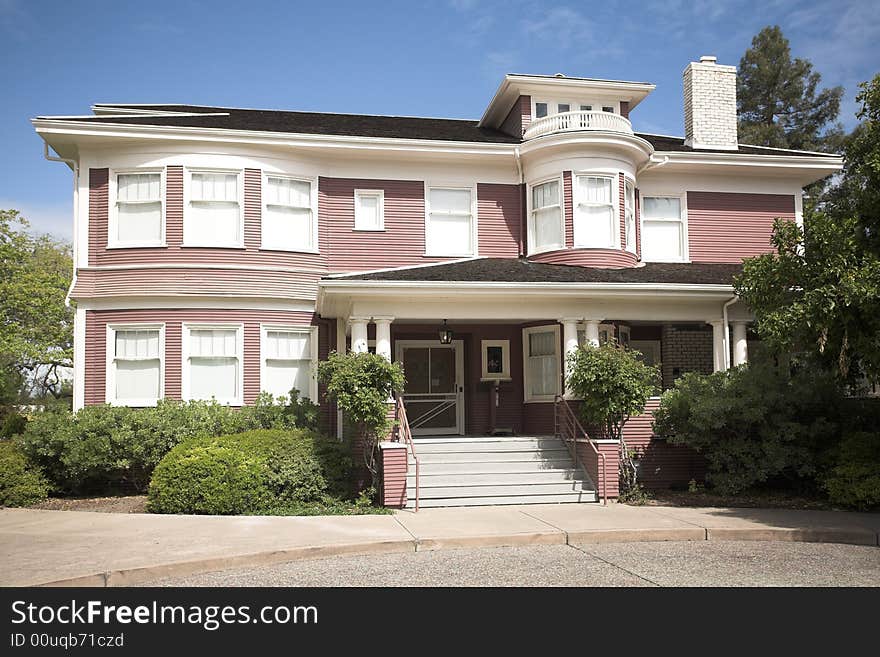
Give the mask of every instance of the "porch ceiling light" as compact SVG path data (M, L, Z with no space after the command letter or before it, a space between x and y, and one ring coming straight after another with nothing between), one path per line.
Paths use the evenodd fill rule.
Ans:
M452 330L448 328L447 324L447 320L443 319L443 326L439 330L439 338L441 344L451 344L453 340L453 334Z

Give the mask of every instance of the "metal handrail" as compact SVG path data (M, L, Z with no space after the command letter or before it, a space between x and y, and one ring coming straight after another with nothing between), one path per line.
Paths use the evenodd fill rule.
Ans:
M398 438L402 437L402 441L406 444L412 455L415 465L415 512L419 512L420 486L420 462L416 452L409 422L407 416L402 396L398 396L396 401L395 414L395 418L398 424Z
M607 464L605 455L600 451L581 425L574 412L562 395L556 395L554 401L554 416L555 434L560 437L568 449L574 461L587 471L586 467L578 456L577 451L577 443L587 443L597 455L597 464L599 468L598 477L603 505L607 505L606 468ZM563 424L568 425L564 427L573 435L569 437L563 434ZM560 422L560 407L562 410L563 422ZM568 440L572 441L572 447L568 446Z
M608 112L583 110L557 113L538 118L531 121L523 136L525 140L553 133L573 131L608 131L633 135L632 123L621 115Z

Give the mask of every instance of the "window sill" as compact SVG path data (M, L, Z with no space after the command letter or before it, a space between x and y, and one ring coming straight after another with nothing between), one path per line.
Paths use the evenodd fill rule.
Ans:
M483 377L479 378L481 382L511 382L512 380L511 376L488 377Z
M555 251L565 250L568 248L563 245L557 245L538 250L531 251L527 253L527 257Z
M107 250L127 249L144 248L167 248L167 244L164 242L145 242L143 243L109 243L105 246Z
M474 253L453 253L431 252L425 252L423 257L430 257L453 258L474 258L479 256Z
M619 246L615 244L609 245L595 245L577 244L577 243L573 245L572 249L585 250L623 250Z
M259 249L262 252L270 252L293 253L298 253L316 255L320 253L318 250L308 249L295 249L275 248L264 246L260 246Z
M216 249L241 250L246 250L246 246L242 244L198 244L184 243L180 246L183 248L202 248L207 249L211 248Z
M649 259L642 256L641 261L645 263L671 263L690 264L692 261L685 259Z
M385 228L360 228L354 227L356 228L352 228L353 232L377 232L381 233L383 232L387 232Z
M139 408L154 407L158 405L158 399L132 399L130 400L120 399L114 400L107 400L107 404L114 406Z
M193 401L214 402L219 405L224 406L239 407L244 405L242 399L218 399L213 397L209 399L200 399L188 397L188 398L181 400L186 402Z
M555 395L554 397L545 399L526 399L525 398L524 403L555 403Z

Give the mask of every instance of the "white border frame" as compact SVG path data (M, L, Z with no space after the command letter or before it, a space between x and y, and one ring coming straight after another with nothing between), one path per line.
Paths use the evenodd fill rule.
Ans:
M222 330L234 329L237 331L236 338L236 345L239 361L237 386L239 397L232 399L214 399L220 404L231 406L244 406L244 363L245 359L244 348L244 324L240 322L236 323L212 322L183 322L181 330L181 396L183 401L190 401L194 399L191 395L190 386L190 372L188 364L189 357L190 331L204 329L211 330L215 329Z
M166 182L166 167L159 167L129 168L109 169L108 190L108 221L106 249L145 248L161 248L167 246L166 235L166 207L167 203ZM160 236L158 241L134 242L121 242L116 240L112 237L118 233L118 184L117 177L121 175L144 174L156 174L160 174L160 188L159 192L160 212Z
M245 249L244 239L244 170L240 168L234 168L191 166L184 166L183 187L183 229L182 248L189 248ZM193 242L191 237L187 237L187 218L190 214L191 192L191 177L193 173L222 174L233 174L237 176L237 186L239 213L239 227L238 242L234 244L209 244Z
M446 345L439 343L438 339L428 340L415 339L417 340L394 340L394 362L403 364L403 352L405 348L450 348L454 349L456 371L455 375L456 395L456 421L455 434L460 435L465 435L466 425L465 405L466 401L465 392L464 343L463 339L454 339L451 344ZM437 429L413 429L414 435L449 435L448 427Z
M291 173L261 170L260 231L260 251L275 251L293 253L319 253L319 245L320 241L319 234L318 199L318 176L308 176ZM290 249L266 245L263 239L263 221L266 214L268 181L269 177L286 179L309 183L310 187L309 197L312 226L312 244L307 248Z
M572 211L573 249L614 249L621 250L620 237L621 228L620 224L619 189L621 173L617 172L585 171L572 171ZM611 193L613 220L612 233L612 243L608 245L595 245L583 244L578 241L577 220L577 213L580 202L577 197L578 191L577 178L581 176L606 179L611 180Z
M620 99L617 99L609 101L604 99L594 97L585 99L579 99L560 97L538 97L531 94L531 120L535 120L542 117L537 117L537 103L546 103L548 108L548 112L546 116L550 116L561 113L557 111L550 111L551 109L558 110L559 103L568 104L573 112L585 111L596 112L603 112L602 107L607 106L613 107L611 113L622 116L620 109ZM589 105L593 108L589 110L580 110L581 105Z
M550 403L555 402L555 397L562 392L561 346L560 329L559 324L547 324L538 326L526 327L522 329L523 359L523 397L524 403ZM555 335L556 363L556 392L550 395L532 396L529 392L529 341L528 336L532 333L539 333L553 331Z
M140 323L142 322L128 323L111 322L106 324L105 329L106 340L105 347L105 403L118 406L125 406L137 408L156 406L159 400L163 399L165 395L165 323L157 322ZM155 399L115 399L116 380L114 363L115 357L115 332L126 330L142 330L159 331L159 396Z
M640 212L638 217L641 242L640 259L644 262L680 262L687 263L691 262L689 250L688 215L687 204L687 191L674 192L670 193L656 192L645 194L642 190L638 190ZM659 260L650 260L645 257L645 233L644 229L645 217L645 210L644 199L647 198L676 198L680 200L680 217L682 228L681 234L682 244L682 258L674 258Z
M268 331L283 331L309 334L310 342L310 361L311 371L307 398L314 403L318 404L318 386L317 375L318 353L318 326L274 323L260 323L260 391L264 393L263 382L266 378L265 373L267 356L265 350ZM303 395L303 391L300 391L300 399Z
M621 173L624 183L624 206L623 210L624 218L624 239L625 241L626 207L626 186L630 185L633 191L633 237L632 249L628 248L627 244L622 244L621 249L634 255L638 255L638 237L641 228L639 224L640 217L637 208L639 207L638 188L634 180L625 174Z
M509 381L512 379L510 365L510 340L506 339L500 340L481 340L481 381ZM502 372L498 374L492 373L488 373L487 347L502 347Z
M566 249L565 199L564 186L564 173L562 171L557 175L541 178L526 184L527 204L526 227L527 255L530 256L542 253ZM534 237L533 206L533 188L557 180L559 184L559 197L561 240L560 245L537 249L533 248L535 241Z
M354 226L353 230L357 232L385 232L385 217L384 194L384 189L370 189L356 188L354 191ZM379 223L378 227L369 228L358 225L358 202L360 196L372 196L378 198Z
M477 195L477 182L458 184L432 184L428 181L424 181L424 220L425 256L434 257L449 257L460 258L475 257L479 255L478 232L478 223L477 210L478 206ZM430 193L431 189L440 189L461 191L468 190L471 195L471 234L472 248L471 252L445 252L432 249L428 239L431 209L430 204Z

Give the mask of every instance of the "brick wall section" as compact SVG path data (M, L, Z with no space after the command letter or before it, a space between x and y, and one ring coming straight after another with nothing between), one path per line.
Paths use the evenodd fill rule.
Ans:
M406 482L407 468L407 449L403 447L383 447L381 451L382 488L380 498L383 505L387 507L402 508L406 506L407 500Z
M668 388L673 385L675 369L680 375L690 371L710 374L714 371L713 356L712 331L708 325L704 328L698 325L688 326L667 325L662 326L661 343L662 375L663 388Z
M737 145L736 74L736 67L701 63L690 63L683 73L685 116L685 137L696 146L731 148L735 149Z

